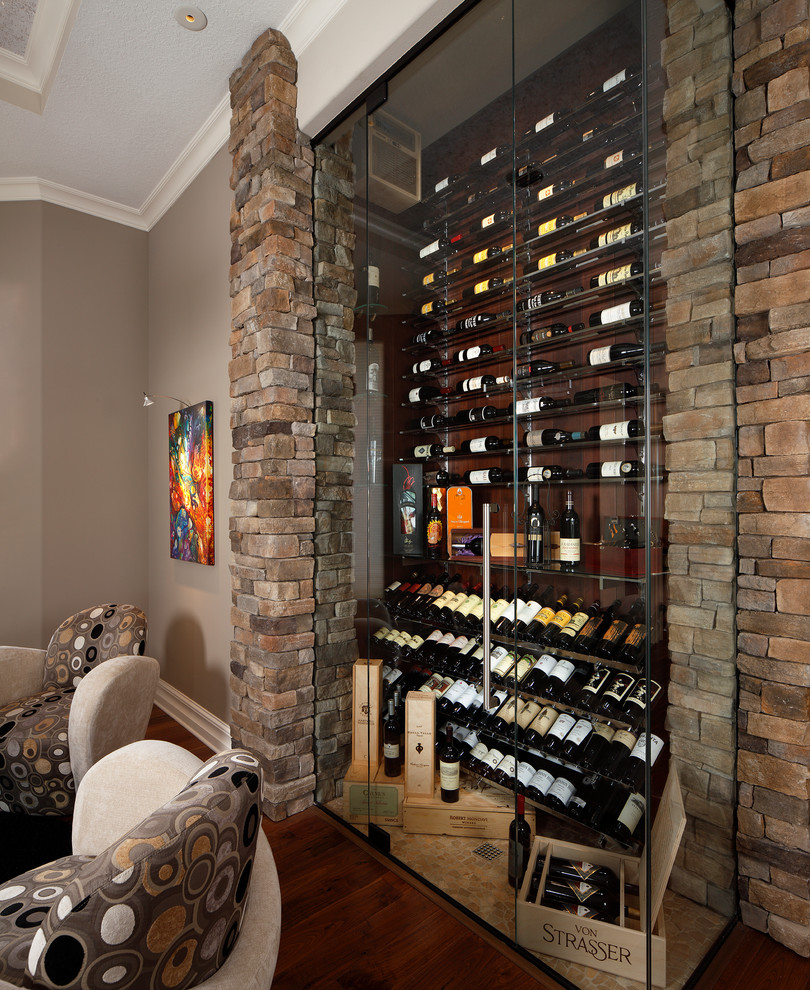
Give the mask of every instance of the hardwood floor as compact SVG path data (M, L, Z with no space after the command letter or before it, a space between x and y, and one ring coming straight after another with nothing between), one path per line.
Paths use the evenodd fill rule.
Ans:
M524 971L519 964L449 912L393 870L366 847L353 840L323 810L313 808L278 824L265 819L264 827L273 848L282 890L282 934L273 990L481 990L554 990L557 982ZM810 990L810 961L739 923L698 981L693 990ZM211 751L156 707L146 736L182 745L204 760Z

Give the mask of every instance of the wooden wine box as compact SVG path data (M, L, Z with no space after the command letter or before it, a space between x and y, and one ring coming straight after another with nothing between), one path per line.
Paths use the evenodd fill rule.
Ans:
M352 767L372 767L372 775L380 764L382 740L382 704L383 694L382 671L383 661L379 659L359 659L354 662L352 677Z
M429 797L433 794L435 770L435 752L436 698L432 692L410 691L406 697L405 706L405 746L403 756L404 760L405 794L411 797Z
M507 793L491 789L486 793L465 789L463 780L457 803L446 803L441 800L440 789L437 784L431 797L414 798L408 795L405 800L403 818L403 831L407 833L460 836L478 838L507 839L510 825L516 812L514 798ZM525 817L533 831L533 815L527 813Z
M370 773L367 765L359 765L351 764L345 776L343 784L343 818L353 824L362 824L371 821L377 824L389 826L399 826L403 825L404 776L390 778L385 776L383 764Z
M644 930L647 902L649 898L653 923L651 938L652 984L666 987L666 943L663 912L663 898L685 826L686 819L677 770L672 766L651 832L651 887L646 887L646 850L638 857L551 839L538 835L534 838L530 859L518 897L516 938L519 945L537 952L595 968L629 980L644 982L646 978L646 936ZM616 873L622 886L620 924L589 920L540 904L551 856L606 866ZM542 863L543 874L536 902L528 902L529 886L537 863ZM624 891L624 883L639 885L640 894L634 905ZM625 906L638 909L640 920L625 917Z

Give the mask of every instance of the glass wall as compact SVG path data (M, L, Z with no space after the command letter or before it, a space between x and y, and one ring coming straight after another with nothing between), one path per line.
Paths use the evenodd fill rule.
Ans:
M661 122L664 88L658 63L664 24L663 2L481 0L322 141L344 150L354 166L354 226L345 243L355 251L357 360L354 554L358 661L346 675L352 677L352 759L331 810L538 965L571 987L683 986L725 921L701 916L702 939L687 922L694 905L665 890L686 820L665 730L668 661L665 621L666 534L664 524L665 288L660 276L664 231L665 146Z

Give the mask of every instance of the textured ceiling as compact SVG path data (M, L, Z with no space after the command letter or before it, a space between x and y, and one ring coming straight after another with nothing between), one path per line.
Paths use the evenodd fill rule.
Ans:
M202 0L198 4L208 16L208 28L197 33L183 29L173 17L177 4L163 0L142 0L126 5L117 0L81 0L41 114L0 100L0 183L31 177L139 211L196 136L227 99L229 76L257 36L271 26L285 31L285 23L311 0ZM34 0L0 0L0 20L9 27L7 44L19 44L10 37L25 30L23 15Z
M20 57L24 57L37 5L37 0L0 0L0 47Z

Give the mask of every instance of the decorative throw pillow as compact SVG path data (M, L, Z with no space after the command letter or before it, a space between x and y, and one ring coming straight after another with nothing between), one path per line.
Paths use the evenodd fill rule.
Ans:
M104 660L117 656L144 655L147 625L145 614L136 606L125 604L107 604L83 610L65 620L54 633L47 650L43 678L43 691L63 689L69 686L75 687L84 675Z
M179 990L206 980L222 965L236 943L246 905L258 831L261 824L261 771L257 760L244 750L231 750L208 761L183 790L83 868L63 892L32 941L27 968L36 986L69 990L142 990Z

